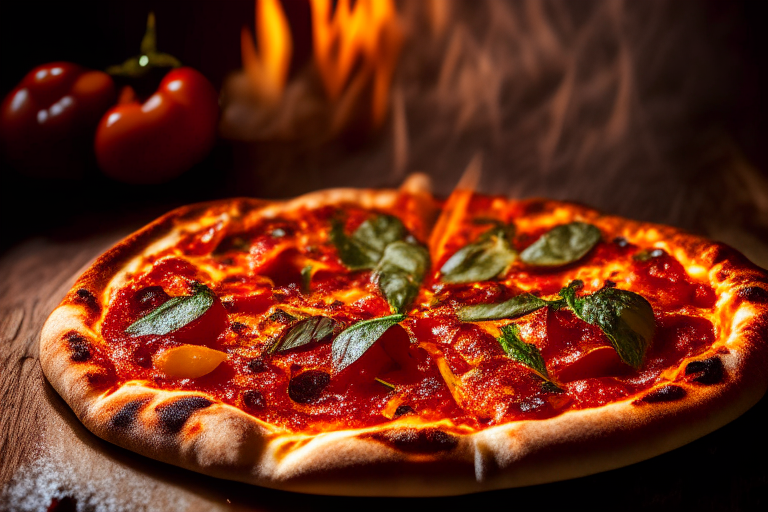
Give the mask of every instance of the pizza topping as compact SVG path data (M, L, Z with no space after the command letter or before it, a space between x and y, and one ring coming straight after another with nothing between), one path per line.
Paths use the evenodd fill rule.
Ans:
M405 228L400 220L390 215L378 215L372 219L365 220L350 237L344 231L344 224L337 219L333 219L330 235L331 240L337 248L340 257L345 266L353 270L368 269L374 269L382 257L387 246L391 243L401 240L405 235Z
M208 235L208 227L188 231L189 244L171 248L148 261L148 270L115 293L101 329L119 377L166 389L205 393L210 399L239 407L270 423L292 431L322 431L332 428L365 428L411 413L428 422L446 419L458 427L479 429L517 419L543 419L567 410L591 407L644 394L674 377L665 370L706 351L716 338L708 309L714 304L714 291L666 251L646 261L631 258L641 248L631 243L602 243L586 250L584 264L545 269L514 261L492 275L463 283L447 282L445 273L431 272L430 254L404 229L414 223L409 219L347 206L302 209L296 213L240 226L204 250L194 240ZM442 243L441 265L463 251L471 261L469 246L494 241L475 253L476 261L496 261L497 252L515 254L508 226L494 220L490 229L463 216ZM520 248L545 237L554 224L502 209L505 201L485 200L472 210L475 218L515 218ZM173 356L203 345L215 349L209 372L193 378L187 363L173 371ZM175 329L165 316L177 308L188 313ZM592 293L583 293L578 281L563 289L563 284L581 278ZM193 302L207 299L213 302L196 313ZM133 329L151 333L153 324L161 334L132 334ZM696 370L686 380L702 379L704 372ZM517 319L498 332L503 319ZM486 267L467 265L463 273ZM493 280L505 271L504 281Z
M161 352L153 358L154 365L167 376L171 378L190 379L201 377L210 373L223 361L227 358L227 353L197 345L182 345Z
M133 297L133 303L138 314L139 313L143 313L157 308L169 300L170 300L170 296L165 292L161 286L150 286L141 289L136 292Z
M560 387L550 378L546 365L539 349L533 343L525 343L520 337L519 327L515 323L501 327L501 335L497 340L507 355L514 360L531 369L545 381L547 390L562 391Z
M316 401L321 395L323 391L329 384L331 379L329 374L320 370L308 370L297 375L291 378L288 387L288 396L295 402L304 404L308 404Z
M175 297L167 301L150 313L142 317L129 326L125 332L133 336L150 335L164 335L180 329L201 317L213 306L215 299L213 292L205 285L197 283L194 287L194 294L189 296Z
M375 217L364 221L350 237L345 234L342 223L338 219L333 220L330 237L337 249L342 263L351 270L375 270L381 292L395 312L401 312L416 296L429 264L429 255L426 249L415 242L410 236L406 236L405 228L400 220L390 215L378 215Z
M256 411L260 411L266 407L267 403L263 395L259 391L255 390L248 390L243 393L243 404L249 409Z
M497 225L480 235L477 240L461 248L448 259L440 269L442 281L450 283L465 283L490 280L504 273L517 258L517 253L511 246L507 226Z
M598 326L606 335L622 360L636 369L642 364L645 353L651 343L655 330L655 319L652 306L644 298L636 293L607 286L590 295L578 298L575 291L584 285L579 281L575 281L559 293L578 317L590 324Z
M279 341L270 348L270 352L286 351L295 348L312 343L316 343L324 340L333 334L334 328L337 324L334 320L323 316L313 316L300 321L291 327Z
M525 263L531 265L553 267L562 266L577 261L586 255L601 239L602 235L599 229L593 225L581 222L573 222L568 224L558 226L545 233L531 245L520 253L520 259Z
M687 364L685 371L685 376L696 375L691 379L695 382L709 385L718 383L723 380L725 370L721 360L717 355L703 360L693 361Z
M392 315L359 322L345 330L334 339L331 350L334 367L337 372L342 370L357 360L392 326L405 319L405 315L401 314Z
M248 370L252 373L256 374L261 373L267 371L268 367L263 358L259 357L260 358L255 358L249 361L247 365Z
M411 406L407 405L399 405L396 409L394 413L393 418L397 418L408 414L412 414L415 412Z
M644 249L633 255L633 259L637 261L644 262L648 262L649 260L663 256L667 253L660 249L648 250Z
M547 301L529 293L523 293L508 300L500 303L480 304L465 306L457 310L457 315L460 320L466 322L471 322L487 320L512 319L526 315L550 304L560 303L557 301Z
M418 293L422 281L429 266L429 255L424 247L401 241L396 241L387 246L377 268L379 279L379 287L385 298L395 311L400 313L411 303Z

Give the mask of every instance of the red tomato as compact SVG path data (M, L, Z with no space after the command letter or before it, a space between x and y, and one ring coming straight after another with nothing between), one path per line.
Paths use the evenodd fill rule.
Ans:
M115 88L112 78L105 73L86 69L75 64L64 62L55 62L39 66L29 72L15 89L9 93L3 102L0 117L0 127L5 154L15 166L36 176L74 177L82 172L84 165L90 158L93 133L102 115L115 100Z
M193 68L183 67L170 71L163 79L157 91L143 103L131 99L112 108L103 117L98 127L95 142L95 152L99 166L105 174L117 180L130 183L158 183L167 181L181 174L208 154L216 138L219 111L217 93L208 80Z

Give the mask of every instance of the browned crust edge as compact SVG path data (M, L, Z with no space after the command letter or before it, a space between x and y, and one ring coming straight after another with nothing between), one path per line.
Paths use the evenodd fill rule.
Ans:
M721 326L720 339L727 349L718 354L726 373L722 382L707 385L688 380L674 383L686 391L684 398L668 402L645 403L628 400L592 409L572 411L550 419L515 422L468 434L448 424L420 424L412 418L373 428L308 435L284 433L233 407L205 397L202 393L161 391L133 383L114 386L97 357L77 357L72 346L94 346L99 335L92 330L104 290L116 271L155 242L168 235L175 225L216 209L291 208L301 204L336 204L348 201L382 208L394 202L396 191L338 189L311 194L280 205L246 198L180 207L133 234L99 257L82 276L44 325L41 335L41 363L46 377L89 430L106 440L146 456L209 475L290 491L338 495L400 496L440 496L535 484L582 476L634 463L679 447L726 424L757 403L768 387L768 275L733 249L672 228L603 215L583 206L536 199L525 203L545 209L566 208L574 220L585 220L631 241L635 232L653 227L657 234L655 241L709 269L710 282L723 298L717 307L726 312L730 325Z

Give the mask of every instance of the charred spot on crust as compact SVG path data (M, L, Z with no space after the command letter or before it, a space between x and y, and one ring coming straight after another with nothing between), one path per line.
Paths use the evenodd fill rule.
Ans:
M620 236L613 238L613 243L622 248L626 247L630 244L629 243L627 239L621 236Z
M689 362L684 372L686 376L693 375L692 381L707 385L719 383L723 380L725 372L721 359L717 355L707 359Z
M91 349L89 341L83 336L76 332L72 332L66 335L70 351L70 359L74 362L83 362L88 361L91 357Z
M407 405L401 405L396 408L396 409L394 413L393 418L397 418L404 415L411 414L415 412L413 408L411 406Z
M75 302L83 305L93 312L96 313L100 312L101 308L96 297L93 293L88 290L84 288L80 288L75 292L74 299Z
M161 429L166 433L173 434L180 432L184 425L192 414L198 410L206 408L213 404L212 400L199 396L191 396L178 399L170 403L158 406L156 410Z
M370 437L378 441L408 453L435 453L454 449L458 444L458 438L439 429L435 428L427 428L423 429L394 429L370 434Z
M651 403L670 402L682 399L687 394L684 388L676 385L667 385L652 391L633 403Z
M148 399L138 399L126 403L110 420L110 427L118 429L126 429L131 427L135 421L141 409L148 401Z
M264 409L267 404L263 394L256 390L248 390L243 393L243 403L245 406L247 408L254 411L258 411Z
M294 402L307 404L313 402L319 398L323 391L330 381L330 375L324 371L318 370L308 370L291 378L288 387L288 395Z
M759 303L763 303L768 302L768 291L763 288L755 286L750 286L739 289L738 296L742 299L750 302Z

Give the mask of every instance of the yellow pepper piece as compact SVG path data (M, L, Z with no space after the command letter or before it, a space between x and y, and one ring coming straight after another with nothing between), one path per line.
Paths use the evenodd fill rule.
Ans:
M223 352L202 346L194 345L182 345L182 346L171 348L156 355L153 360L155 366L169 377L174 378L197 378L205 375L211 372L223 361L227 358L227 354Z

